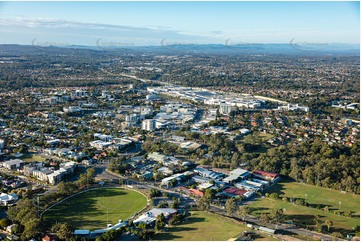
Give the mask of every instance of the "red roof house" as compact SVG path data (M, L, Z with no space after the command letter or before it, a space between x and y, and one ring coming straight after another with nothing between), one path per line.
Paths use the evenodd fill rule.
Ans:
M193 194L197 196L203 197L204 195L204 193L203 192L196 189L191 188L191 189L188 190Z
M49 234L45 236L42 238L42 241L56 241L57 239L58 238L54 235Z
M246 190L240 189L233 187L232 187L225 189L224 192L235 195L240 196L241 196L247 192Z

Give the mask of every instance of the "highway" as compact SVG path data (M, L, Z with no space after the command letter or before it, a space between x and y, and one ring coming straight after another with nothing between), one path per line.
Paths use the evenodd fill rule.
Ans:
M140 78L136 76L122 73L119 73L115 74L103 69L102 70L102 71L112 75L115 76L122 76L134 79L138 81L140 81L144 83L156 83L162 85L168 85L170 84L166 82L158 81L147 79Z

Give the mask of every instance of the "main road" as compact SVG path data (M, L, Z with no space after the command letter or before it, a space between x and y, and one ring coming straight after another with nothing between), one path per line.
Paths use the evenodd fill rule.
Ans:
M102 69L102 71L103 71L109 74L116 76L122 76L134 79L138 81L140 81L144 83L155 83L163 85L169 85L169 83L160 81L153 80L142 78L137 77L137 76L121 73L114 74L108 71Z

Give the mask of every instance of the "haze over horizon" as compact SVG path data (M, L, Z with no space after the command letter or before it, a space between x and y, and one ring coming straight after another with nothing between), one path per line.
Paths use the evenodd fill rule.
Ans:
M0 31L2 35L0 44L19 44L23 45L62 46L77 45L94 46L99 45L119 47L124 46L148 46L202 44L279 44L299 43L330 44L336 43L349 44L359 44L360 29L359 18L359 2L104 2L0 2Z

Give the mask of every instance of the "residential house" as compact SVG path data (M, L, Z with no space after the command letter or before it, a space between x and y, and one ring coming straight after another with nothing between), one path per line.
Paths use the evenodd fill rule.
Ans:
M276 173L263 171L259 170L256 170L252 172L253 176L264 180L267 180L273 183L279 180L280 178L279 174Z
M162 167L160 168L156 171L166 176L172 175L173 173L174 172L167 167Z
M191 191L189 192L192 194L196 196L203 197L204 196L204 192L201 191L196 189L191 188L187 190Z
M175 174L171 176L163 179L162 178L161 185L169 186L170 183L175 180L179 184L185 176L184 174Z
M57 241L58 240L56 236L57 235L47 234L42 238L42 241Z
M239 196L243 196L246 192L247 194L247 190L237 188L233 187L230 187L228 188L223 191L226 195L234 197Z
M148 155L149 160L150 159L156 161L160 163L164 163L166 161L167 157L165 155L161 154L158 152L154 152Z

